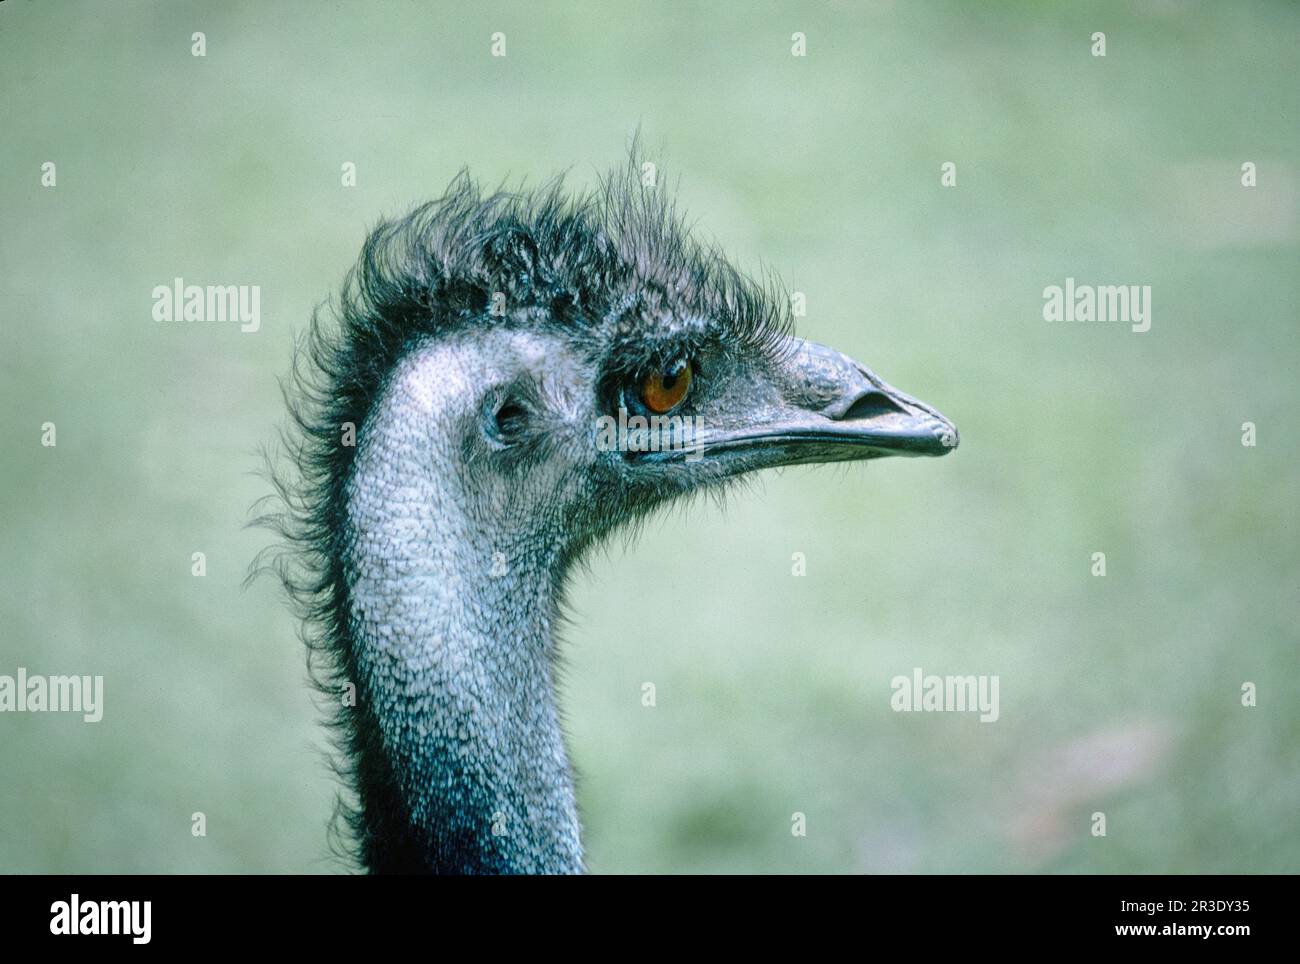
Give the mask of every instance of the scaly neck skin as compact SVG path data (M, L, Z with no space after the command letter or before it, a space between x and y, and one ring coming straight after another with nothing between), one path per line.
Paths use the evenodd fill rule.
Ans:
M477 518L457 476L455 446L434 430L438 394L447 390L422 373L439 368L414 359L400 365L367 422L348 487L349 547L345 561L351 611L350 628L360 701L368 701L380 740L369 741L383 760L360 760L360 773L389 772L391 789L362 794L365 823L379 840L373 869L416 868L437 872L565 873L583 870L573 783L555 706L551 659L551 624L554 614L556 553L534 534L526 539L501 530L500 519Z

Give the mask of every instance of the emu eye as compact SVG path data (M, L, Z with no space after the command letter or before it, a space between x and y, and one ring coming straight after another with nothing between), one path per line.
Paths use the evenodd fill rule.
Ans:
M691 363L682 358L663 371L654 373L645 378L641 385L641 398L647 409L656 414L665 414L680 404L688 392L692 381L693 373Z

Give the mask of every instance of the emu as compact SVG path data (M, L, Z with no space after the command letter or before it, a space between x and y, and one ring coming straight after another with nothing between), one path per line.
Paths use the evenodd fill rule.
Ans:
M591 546L676 498L718 490L761 468L906 455L941 456L957 445L957 429L934 408L891 387L844 353L793 336L788 299L777 281L742 274L711 244L694 240L665 191L641 184L636 149L628 163L582 195L571 196L560 179L530 191L485 193L462 171L442 197L373 229L337 300L318 309L296 347L292 374L283 387L292 418L282 436L289 458L269 461L277 496L255 518L282 536L254 565L278 574L303 622L312 678L328 698L343 782L335 836L369 872L576 873L585 870L573 781L555 697L556 632L567 576ZM601 420L637 426L670 414L700 428L687 445L597 445Z

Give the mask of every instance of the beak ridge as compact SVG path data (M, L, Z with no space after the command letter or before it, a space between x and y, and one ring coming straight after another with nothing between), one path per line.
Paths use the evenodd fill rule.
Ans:
M959 434L954 424L930 405L887 384L866 367L832 348L806 341L790 360L787 400L800 413L789 428L810 439L867 447L880 454L940 456L952 451L959 444Z

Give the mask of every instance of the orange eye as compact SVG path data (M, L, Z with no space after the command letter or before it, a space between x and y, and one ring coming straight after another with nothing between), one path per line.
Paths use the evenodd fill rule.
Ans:
M656 414L665 414L680 404L688 392L692 381L692 368L689 361L680 360L665 371L652 374L643 381L641 387L642 399L647 409Z

